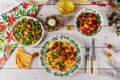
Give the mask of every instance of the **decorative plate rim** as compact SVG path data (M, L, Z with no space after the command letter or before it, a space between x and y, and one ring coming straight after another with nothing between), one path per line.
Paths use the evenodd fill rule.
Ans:
M30 18L34 20L38 20L38 19L35 18L30 16L24 16L20 18L13 24L12 29L12 34L13 38L15 41L16 42L21 46L29 47L33 47L39 44L42 40L44 36L44 29L42 23L39 21L39 23L41 26L42 32L42 36L41 37L35 44L31 45L26 45L22 44L16 40L15 36L13 35L13 31L15 27L19 21L25 18Z
M80 46L78 45L77 41L72 38L72 37L65 35L57 35L52 38L48 40L46 40L46 41L42 46L40 50L40 58L41 64L46 72L53 74L54 76L61 77L65 77L70 76L76 72L76 70L77 72L81 64L81 55L82 51L80 50L82 50ZM47 51L47 47L51 41L59 41L60 40L66 40L67 42L71 42L76 49L78 54L77 55L77 59L76 63L72 68L67 71L63 72L59 71L56 71L50 68L48 68L45 58L45 54L44 56L46 49Z
M90 36L95 36L97 34L101 31L103 25L101 24L103 24L103 20L102 16L97 10L90 8L86 8L81 10L76 14L76 15L74 19L74 24L76 28L76 30L80 33L85 36L92 37ZM77 18L81 13L87 12L85 11L90 12L94 12L95 14L99 14L101 21L101 23L96 34L89 36L85 34L82 34L80 30L79 31L76 24Z

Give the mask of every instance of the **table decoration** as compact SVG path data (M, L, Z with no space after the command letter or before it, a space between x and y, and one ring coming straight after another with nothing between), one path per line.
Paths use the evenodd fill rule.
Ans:
M106 5L103 0L92 0L91 3L93 5L97 5L101 7L105 7Z
M107 62L112 68L113 70L109 73L113 73L112 74L115 79L116 80L120 80L120 62L115 59L108 59Z
M4 66L3 65L10 56L11 55L13 50L16 48L18 44L13 40L12 31L12 26L16 20L23 16L31 16L36 17L37 14L39 10L39 8L40 7L36 6L26 3L22 3L22 4L14 8L10 11L0 16L0 67Z
M108 16L108 24L111 28L111 26L115 27L116 31L115 29L115 32L118 37L120 34L120 25L119 27L120 21L120 13L117 11L118 12L114 11L109 15L111 16Z
M108 0L108 3L112 6L110 7L116 8L119 12L120 8L120 1L118 0Z

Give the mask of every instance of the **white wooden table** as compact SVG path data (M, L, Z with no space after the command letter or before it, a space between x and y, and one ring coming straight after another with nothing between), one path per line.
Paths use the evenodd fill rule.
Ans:
M106 58L107 59L104 53L103 48L105 48L105 44L104 46L105 41L109 42L115 45L119 43L120 43L120 37L116 36L115 32L113 27L110 28L108 25L107 14L112 10L110 6L108 5L105 6L107 7L100 7L96 5L92 5L88 2L89 3L81 3L76 0L72 0L75 4L75 9L73 13L64 16L71 16L71 18L67 21L65 22L64 26L61 27L58 31L50 32L46 32L43 40L37 47L31 48L25 48L26 51L31 54L32 52L36 51L40 51L41 45L48 39L53 37L54 35L61 34L61 33L64 34L68 35L74 38L79 44L82 48L82 57L84 57L85 53L85 47L83 43L84 40L91 40L91 37L82 36L76 29L74 26L74 18L78 11L85 8L92 8L100 12L103 18L103 26L101 31L95 36L93 36L95 39L95 45L96 51L95 51L97 58L97 60L98 74L86 74L85 69L85 67L84 58L83 58L81 66L79 70L73 75L69 77L64 78L56 77L44 71L40 63L40 61L39 57L35 58L32 62L30 66L30 69L26 70L22 69L18 69L15 63L15 55L16 49L5 64L0 71L0 80L114 80L114 77L108 72L113 70L112 69L106 62ZM38 18L45 17L49 15L56 14L60 14L57 8L57 5L51 5L45 4L41 9L37 17ZM69 31L65 29L67 25L72 26L72 30Z

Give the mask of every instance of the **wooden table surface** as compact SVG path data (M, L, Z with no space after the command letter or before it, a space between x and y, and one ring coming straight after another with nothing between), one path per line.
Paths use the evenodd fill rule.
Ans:
M40 61L39 57L36 58L32 60L32 62L30 66L30 69L26 70L17 68L16 64L15 63L15 54L16 50L15 49L13 53L5 64L0 71L0 80L114 80L114 78L111 73L109 72L113 70L112 69L106 62L107 59L105 55L103 50L106 46L105 47L105 42L108 42L113 44L116 45L120 43L120 37L116 36L115 32L115 28L113 27L109 27L108 24L107 14L108 14L113 10L106 2L106 6L105 7L101 7L96 5L91 5L91 3L90 2L86 3L81 3L76 0L70 0L73 1L75 4L75 10L71 13L67 15L63 15L71 18L66 21L65 21L64 25L57 31L51 32L45 32L45 34L44 38L40 44L36 47L32 48L24 48L27 52L31 54L32 52L36 51L40 51L40 49L42 45L47 39L51 38L56 35L59 34L65 34L70 36L74 38L82 48L82 57L83 57L81 66L79 70L76 73L69 77L64 78L56 77L46 72L45 72L40 63ZM85 8L92 8L98 11L99 11L103 18L103 26L101 31L96 35L92 37L87 37L80 34L76 29L74 25L74 18L77 13L82 9L84 9ZM85 69L84 57L85 53L85 47L83 42L84 40L88 40L91 41L91 38L95 38L95 45L96 51L95 51L97 58L97 62L98 74L86 74ZM49 4L44 4L41 9L37 17L38 18L43 18L49 15L60 14L57 8L57 4L53 5ZM67 29L66 31L66 26L72 26L72 30L68 31ZM118 45L117 47L119 47ZM90 53L91 55L91 52Z

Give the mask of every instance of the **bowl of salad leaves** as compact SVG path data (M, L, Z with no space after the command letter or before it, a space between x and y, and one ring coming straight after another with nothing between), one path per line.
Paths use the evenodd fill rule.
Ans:
M75 19L74 22L77 29L80 33L87 36L91 36L96 35L99 31L100 33L100 31L102 27L102 18L100 14L100 13L93 9L90 8L86 8L78 12L76 16L75 15Z
M44 31L43 26L40 21L32 17L28 16L23 16L25 17L22 17L15 22L12 29L12 34L14 39L18 44L22 46L33 47L39 44L41 41L44 35Z

